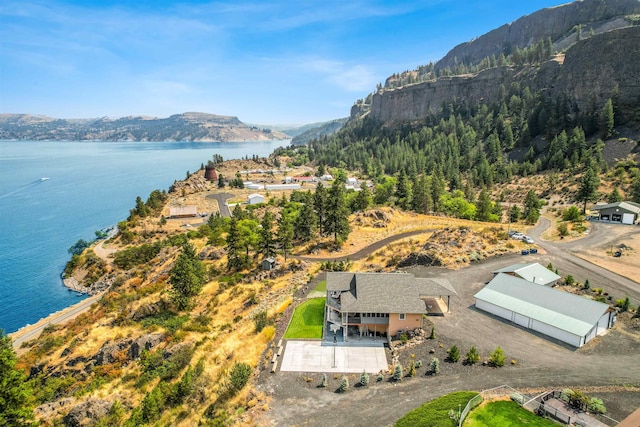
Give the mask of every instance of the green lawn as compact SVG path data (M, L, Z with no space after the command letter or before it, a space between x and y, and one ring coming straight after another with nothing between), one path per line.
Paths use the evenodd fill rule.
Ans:
M295 310L290 323L284 336L285 339L307 338L318 339L322 338L322 331L324 319L324 310L326 298L312 298L299 305Z
M395 427L453 427L458 425L448 415L450 410L458 411L460 407L463 408L467 405L468 401L478 394L477 392L464 391L451 393L433 400L409 412L395 423Z
M490 402L471 411L464 422L463 427L508 427L515 426L542 427L556 427L559 425L544 418L538 416L520 407L516 402L510 401L496 401Z
M322 280L324 281L319 282L317 286L313 289L313 292L318 291L316 292L321 292L324 294L326 294L326 280Z

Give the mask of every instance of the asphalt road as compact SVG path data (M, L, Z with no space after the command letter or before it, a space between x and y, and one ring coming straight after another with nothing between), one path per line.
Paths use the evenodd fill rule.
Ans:
M23 343L36 338L40 335L45 327L52 325L62 324L73 319L87 310L102 297L103 292L85 299L73 305L42 319L33 325L28 325L13 333L9 334L13 342L14 349L18 355L23 354L26 350L20 347Z
M226 200L230 198L235 197L233 194L225 193L218 193L212 194L207 196L207 198L212 198L216 200L218 204L219 209L221 216L227 218L231 217L231 213L227 204Z

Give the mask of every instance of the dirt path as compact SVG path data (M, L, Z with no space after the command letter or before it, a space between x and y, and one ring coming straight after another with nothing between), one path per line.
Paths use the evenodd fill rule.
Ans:
M353 261L363 259L392 242L406 238L435 231L437 229L426 229L424 230L416 230L402 233L390 236L369 245L354 253L350 254L333 257L296 256L290 256L291 258L308 261L314 261L318 262L327 261L343 261L348 259Z
M102 241L94 247L93 250L96 255L103 260L107 262L110 262L109 256L118 251L114 248L105 248L104 245L105 241Z

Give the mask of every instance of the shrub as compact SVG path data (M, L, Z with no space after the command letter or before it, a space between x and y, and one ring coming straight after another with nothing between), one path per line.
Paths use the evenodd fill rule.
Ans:
M510 399L521 405L524 404L525 401L524 396L519 393L515 392L516 393L511 394Z
M400 335L400 340L402 344L406 344L408 340L408 336L404 333Z
M360 383L363 387L364 386L368 385L369 381L369 375L364 371L363 371L360 377Z
M258 333L262 331L267 324L268 320L266 311L260 311L255 315L253 319L255 327L255 331Z
M435 331L435 327L432 326L431 332L429 338L430 339L434 339L436 338Z
M327 382L328 382L326 373L323 373L321 378L321 382L320 387L324 387L323 388L327 387Z
M590 289L590 284L589 279L586 279L583 286L583 289L587 290Z
M409 377L411 377L415 376L416 372L416 368L415 363L413 360L411 360L409 369L408 374Z
M575 282L574 278L570 275L567 275L564 279L565 284L570 286L574 284Z
M560 236L564 237L568 235L569 233L567 223L563 222L559 222L557 226L557 230Z
M458 362L459 358L460 357L458 348L455 345L450 348L449 349L447 353L448 353L447 360L449 362L454 363Z
M384 375L380 373L380 375L379 373L376 379L377 382L382 382L384 379Z
M615 306L620 308L620 312L625 312L629 310L630 306L630 302L629 297L625 297L624 299L620 299L616 300Z
M606 413L606 409L604 405L602 400L597 398L591 397L588 403L588 407L591 412L598 414L602 414Z
M241 362L239 363L235 363L230 372L229 379L229 391L234 394L241 390L247 383L251 374L252 368L246 363Z
M423 363L421 359L420 359L416 361L415 366L417 369L421 368Z
M349 387L349 382L347 376L342 376L341 382L339 387L337 391L341 393L346 392Z
M581 213L579 208L575 206L571 206L563 212L563 220L568 221L576 222L581 220L582 218Z
M393 379L395 381L399 381L402 379L403 375L403 369L400 363L397 363L395 366L394 370Z
M490 357L490 361L492 365L496 367L500 367L504 366L505 362L505 357L503 349L499 346L491 353Z
M440 366L439 359L437 358L433 358L430 364L431 372L435 375L439 374L440 372Z
M480 358L480 357L477 350L475 346L472 346L467 353L465 357L468 364L474 364L479 362Z

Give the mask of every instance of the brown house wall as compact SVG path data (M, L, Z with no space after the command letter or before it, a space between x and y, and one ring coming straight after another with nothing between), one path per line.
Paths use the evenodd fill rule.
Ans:
M399 320L399 313L390 313L389 316L389 335L397 335L400 330L406 331L421 327L422 314L415 314L405 313L405 320Z

